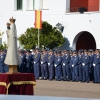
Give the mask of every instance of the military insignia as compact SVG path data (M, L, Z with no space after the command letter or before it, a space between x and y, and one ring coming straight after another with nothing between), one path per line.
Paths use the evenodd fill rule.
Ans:
M68 57L67 55L66 60Z
M41 55L41 59L45 58L44 57L44 55Z
M35 54L34 58L37 58L37 54Z
M49 55L48 58L49 60L51 57L51 55Z

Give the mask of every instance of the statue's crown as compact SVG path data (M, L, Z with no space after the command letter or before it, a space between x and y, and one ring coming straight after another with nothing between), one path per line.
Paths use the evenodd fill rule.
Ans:
M16 19L14 19L13 17L9 19L10 22L15 23Z
M5 24L8 26L10 26L10 23Z

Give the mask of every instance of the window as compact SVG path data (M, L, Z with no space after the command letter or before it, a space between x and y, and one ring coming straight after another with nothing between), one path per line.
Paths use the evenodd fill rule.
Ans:
M34 8L35 0L27 0L27 10L33 10Z
M17 2L17 9L15 10L22 10L22 0L17 0L16 4Z
M48 9L49 8L48 5L49 3L48 2L50 1L46 0L40 0L40 9Z

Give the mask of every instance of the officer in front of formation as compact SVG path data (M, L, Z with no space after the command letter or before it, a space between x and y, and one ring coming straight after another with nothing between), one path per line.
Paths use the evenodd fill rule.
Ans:
M57 53L57 57L54 63L55 70L56 78L57 81L61 81L61 67L62 69L61 65L62 67L62 62L61 51L58 51Z

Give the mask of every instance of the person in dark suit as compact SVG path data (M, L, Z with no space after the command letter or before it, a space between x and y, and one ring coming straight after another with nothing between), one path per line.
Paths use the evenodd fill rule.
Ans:
M19 72L24 73L25 72L26 62L26 55L24 51L25 50L21 50L20 52L20 56L22 63L17 67L19 67L18 70Z
M31 63L31 59L30 50L26 50L26 71L24 72L30 73L31 72L30 69Z

